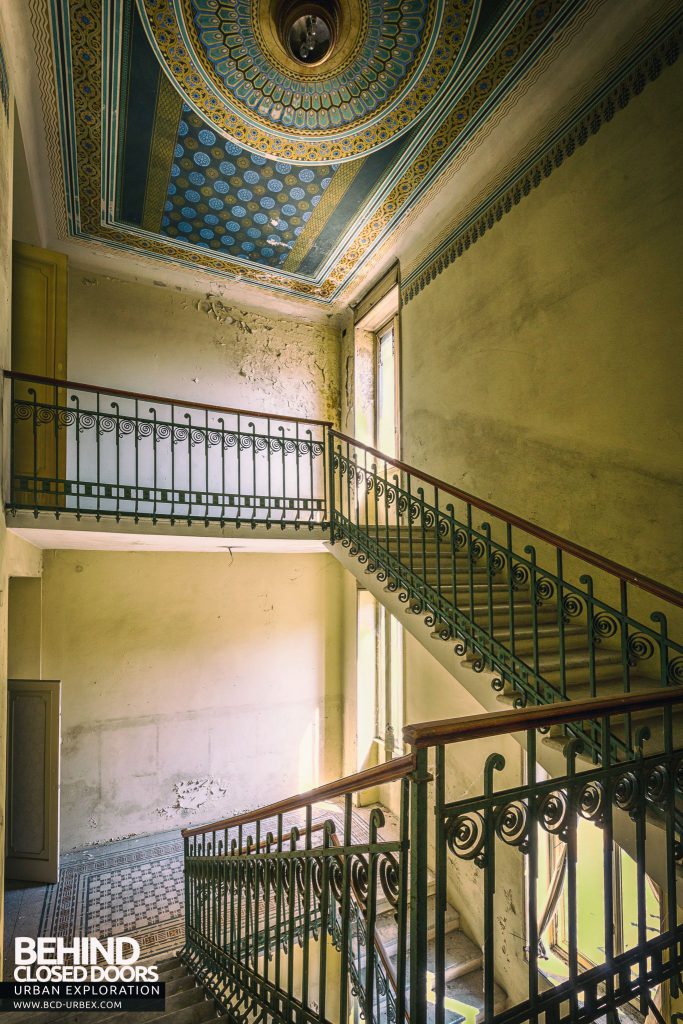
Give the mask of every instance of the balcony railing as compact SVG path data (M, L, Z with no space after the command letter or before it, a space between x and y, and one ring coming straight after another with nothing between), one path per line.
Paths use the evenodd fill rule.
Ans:
M326 515L326 422L208 405L8 372L11 394L11 461L9 510L76 514L158 522L308 528L321 527Z

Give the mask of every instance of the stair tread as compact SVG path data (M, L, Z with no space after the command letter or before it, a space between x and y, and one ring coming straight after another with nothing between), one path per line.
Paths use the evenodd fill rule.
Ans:
M398 937L398 927L392 908L377 916L376 923L376 936L382 944L387 953L394 950ZM446 930L449 932L454 929L458 928L460 917L458 911L448 903L445 916ZM427 919L429 932L433 931L435 919L436 895L429 895L427 902ZM408 923L408 935L409 933L409 921Z
M453 978L457 976L463 976L471 971L480 969L482 962L482 951L462 930L456 929L447 933L445 937L445 968L447 975ZM428 946L427 961L428 970L434 972L436 960L435 961L436 952L435 943L430 942Z

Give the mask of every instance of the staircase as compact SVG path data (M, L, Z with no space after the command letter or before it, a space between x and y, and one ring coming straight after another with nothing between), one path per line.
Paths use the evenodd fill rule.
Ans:
M444 917L445 951L445 967L443 975L445 999L444 1024L474 1024L484 1018L483 952L461 928L459 913L451 903L447 902ZM435 980L436 954L436 885L434 876L430 871L427 886L427 1021L432 1024L436 1015ZM391 977L395 986L398 954L398 931L393 910L384 899L378 903L375 941L383 959L391 967ZM494 1008L497 1014L508 1005L506 993L496 984Z
M683 646L670 639L671 628L683 628L683 594L643 576L409 466L334 430L329 430L329 454L331 506L330 551L366 585L477 699L483 707L493 708L483 675L488 676L495 700L515 707L644 692L683 684ZM656 718L640 715L619 723L610 739L613 757L628 757L649 728L648 750L662 749L663 739ZM594 758L602 757L600 734L574 726L561 734L582 739L583 753Z
M676 884L683 870L683 646L672 638L683 629L683 594L384 454L317 421L206 406L6 372L11 382L12 474L8 514L83 520L200 526L228 536L242 530L305 532L326 538L331 552L388 606L488 711L479 718L412 725L403 732L412 754L279 804L185 832L186 940L181 959L163 965L170 992L163 1019L184 1024L206 1020L217 1008L233 1024L346 1023L354 1010L372 1024L462 1024L570 1024L615 1023L623 1006L637 999L641 1014L653 1012L651 992L665 982L682 991L683 924L679 924ZM567 846L568 982L547 986L540 981L535 903L528 913L528 996L511 1000L498 983L495 934L496 850L515 851L536 880L539 844L550 834ZM603 890L613 891L612 842L634 852L638 874L638 946L616 951L611 902L605 897L604 962L588 969L578 954L576 893L578 819L593 821L604 834ZM526 753L526 782L498 792L495 780L505 761L494 752L481 767L482 794L462 794L445 758L452 744L501 735L515 736ZM458 910L450 903L448 880L466 861L477 867L482 899L483 951L461 930ZM390 784L401 789L398 831L385 835L387 816L375 807L365 835L354 834L353 802L368 788ZM646 849L664 894L666 917L659 937L648 937L645 919ZM319 803L342 798L343 811L313 814ZM295 811L303 818L286 832L284 818ZM334 1013L324 1002L334 992Z

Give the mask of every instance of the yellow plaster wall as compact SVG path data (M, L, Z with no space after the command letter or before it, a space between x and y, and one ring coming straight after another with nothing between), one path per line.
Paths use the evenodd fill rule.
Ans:
M683 62L679 60L507 215L402 310L404 459L446 480L671 585L683 587L680 521L683 461L680 409L683 390L683 253L681 243L683 149Z
M59 551L45 554L43 590L43 674L62 681L62 845L66 849L97 841L213 820L301 792L341 774L341 657L339 631L342 568L328 555L133 553Z
M232 407L316 418L337 420L339 403L339 331L331 326L258 312L208 294L123 280L79 269L71 264L69 276L68 361L70 379L120 389Z

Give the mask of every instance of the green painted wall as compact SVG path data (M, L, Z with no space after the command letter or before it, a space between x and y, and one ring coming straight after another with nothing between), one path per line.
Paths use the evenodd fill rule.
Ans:
M683 209L683 134L675 127L683 122L683 61L677 62L638 97L402 310L404 460L675 587L683 586L680 519L683 476L683 438L680 415L683 374L683 257L680 226Z

